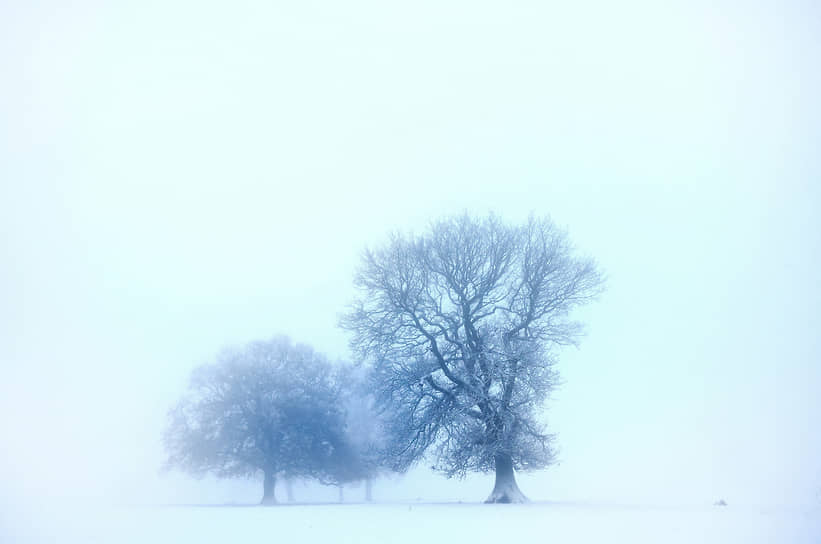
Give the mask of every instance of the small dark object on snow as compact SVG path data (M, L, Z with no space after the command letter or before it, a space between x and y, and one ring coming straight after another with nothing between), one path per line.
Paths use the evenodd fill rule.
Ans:
M727 506L727 503L722 499L714 503L714 506Z

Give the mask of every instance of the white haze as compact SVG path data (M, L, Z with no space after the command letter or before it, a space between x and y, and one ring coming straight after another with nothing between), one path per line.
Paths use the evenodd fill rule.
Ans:
M821 134L821 31L818 7L809 2L645 2L612 3L413 2L401 7L382 2L204 3L16 2L0 6L0 473L4 525L46 503L87 501L124 504L255 501L258 483L193 481L181 475L160 475L164 413L185 388L190 371L225 346L285 333L336 358L348 358L347 339L335 322L353 295L351 277L362 247L381 242L392 229L417 230L446 213L494 211L512 222L534 214L551 214L583 251L597 258L609 277L606 295L580 314L589 328L580 350L566 349L558 366L565 383L549 402L548 421L558 436L561 464L520 479L521 490L536 500L707 505L722 498L733 504L818 507L821 502L821 329L819 141ZM377 480L374 494L386 500L482 500L491 489L491 475L449 482L420 468L401 480Z

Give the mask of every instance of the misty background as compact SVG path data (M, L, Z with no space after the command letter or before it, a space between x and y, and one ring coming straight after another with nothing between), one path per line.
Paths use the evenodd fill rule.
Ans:
M190 2L113 5L100 2L3 4L0 16L0 501L17 509L68 499L126 504L255 500L257 483L202 481L159 473L166 412L185 389L190 371L226 346L284 333L337 359L349 359L346 336L336 322L353 295L352 278L361 250L396 229L420 231L432 220L457 211L493 212L516 223L532 213L549 214L608 275L608 289L600 301L578 313L589 330L579 349L565 349L558 364L564 382L548 405L548 423L558 439L560 465L519 479L530 499L673 503L818 504L821 500L821 345L819 137L821 133L821 13L811 2L647 2L553 6L533 3L417 2L404 7L375 2L304 2L289 7L242 1L219 7ZM450 482L421 468L400 480L376 480L374 498L483 500L492 475Z

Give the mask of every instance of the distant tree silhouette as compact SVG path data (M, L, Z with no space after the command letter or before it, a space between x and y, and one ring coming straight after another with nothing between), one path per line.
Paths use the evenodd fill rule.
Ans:
M372 490L373 480L389 470L389 463L383 456L384 436L379 415L374 406L375 399L371 388L370 369L363 365L346 365L340 368L338 375L342 385L340 389L346 410L347 431L348 441L355 453L356 459L357 474L364 482L364 499L369 502L372 500Z
M295 345L286 337L278 337L268 341L255 342L239 349L227 349L219 355L216 362L199 367L192 374L189 391L170 413L170 421L164 436L168 457L167 465L198 476L210 473L222 478L263 476L263 504L276 504L275 488L278 474L290 478L315 478L324 483L336 483L362 477L346 432L345 408L341 399L340 386L327 359L306 345Z

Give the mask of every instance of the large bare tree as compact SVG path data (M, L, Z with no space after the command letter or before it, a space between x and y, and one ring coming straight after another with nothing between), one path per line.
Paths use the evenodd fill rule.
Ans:
M396 470L404 470L432 452L437 470L459 477L470 471L495 471L495 487L486 502L526 502L516 483L514 470L545 468L554 460L552 438L538 418L539 410L556 381L554 363L558 347L576 343L583 329L570 315L573 309L593 299L601 291L602 277L594 260L578 255L565 232L548 219L532 218L522 226L510 226L494 216L476 218L463 214L434 223L424 235L393 235L385 247L365 252L354 282L360 294L340 324L352 333L352 347L361 357L373 363L373 392L386 420L390 438L385 454Z

